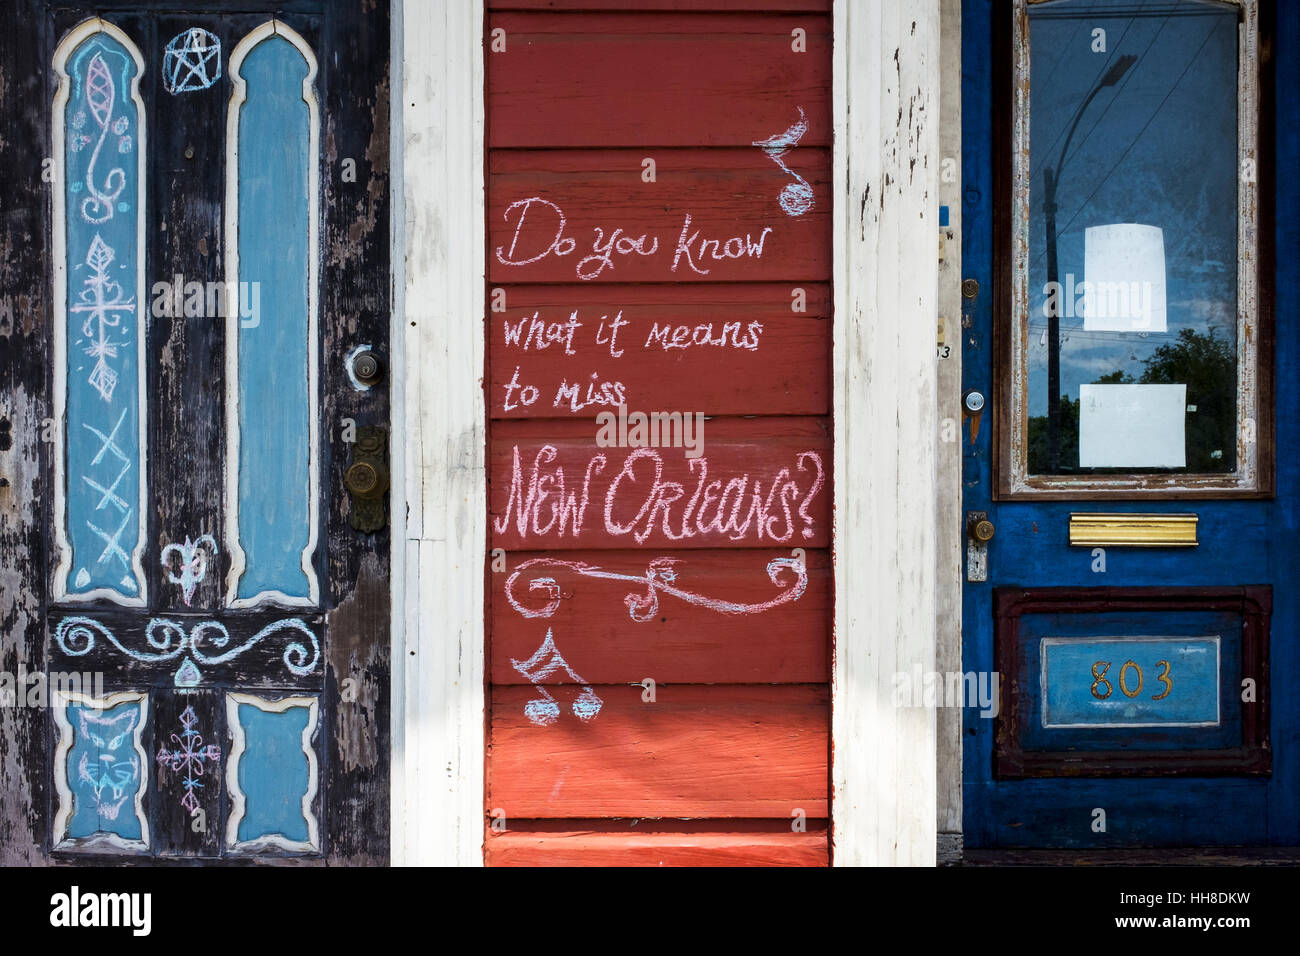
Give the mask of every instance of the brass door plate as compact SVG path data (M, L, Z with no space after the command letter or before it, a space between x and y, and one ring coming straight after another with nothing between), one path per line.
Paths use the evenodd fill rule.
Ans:
M350 497L350 524L354 530L369 533L378 531L386 525L385 503L384 499L389 485L389 474L387 465L388 441L386 429L375 426L363 426L356 429L356 440L352 446L351 462L344 475L344 486Z
M1069 523L1069 544L1076 547L1196 547L1199 543L1197 538L1198 514L1071 513Z

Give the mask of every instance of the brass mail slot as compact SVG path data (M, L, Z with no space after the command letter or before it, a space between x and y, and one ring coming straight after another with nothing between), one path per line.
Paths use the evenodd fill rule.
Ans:
M1071 546L1084 547L1102 546L1157 547L1194 547L1198 545L1197 533L1198 515L1194 514L1074 513L1070 513L1069 540Z

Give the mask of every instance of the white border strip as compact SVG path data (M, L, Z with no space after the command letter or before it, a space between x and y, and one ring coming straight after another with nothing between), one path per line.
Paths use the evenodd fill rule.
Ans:
M53 380L54 440L52 444L54 497L54 520L58 558L51 590L55 601L75 602L107 599L124 606L144 606L147 602L147 579L142 565L147 535L147 463L148 459L146 357L147 323L145 272L145 251L147 116L138 88L146 67L139 49L122 30L106 20L95 18L83 21L66 35L55 50L52 65L59 79L52 107L52 147L57 179L52 190L52 252L54 281ZM138 115L137 161L136 316L139 439L138 536L131 560L138 587L138 596L127 596L112 588L98 588L85 592L68 593L67 584L73 557L66 526L65 432L67 399L67 264L65 116L72 81L66 70L67 60L85 40L101 32L123 45L137 66L130 93Z
M143 807L144 796L151 779L151 762L143 747L143 735L149 709L148 695L144 693L119 692L101 699L86 694L55 690L50 701L58 731L58 741L54 756L54 782L59 803L53 825L53 849L64 849L147 852L150 845L149 823ZM115 833L101 832L87 838L69 838L67 834L75 799L67 777L67 757L73 745L75 733L65 711L71 703L103 711L127 702L139 702L139 717L133 732L133 745L140 763L140 781L135 791L133 807L141 829L141 840L129 840Z
M238 165L239 115L248 88L239 71L246 56L263 40L277 35L292 43L308 64L308 72L303 81L303 99L309 108L308 243L308 344L309 476L309 538L300 560L309 585L308 597L290 596L278 590L265 590L247 598L237 598L239 581L246 567L246 556L239 539L239 352L240 316L238 308L227 308L225 372L226 404L226 540L232 563L227 575L227 606L234 608L253 607L267 602L290 606L316 606L319 602L320 586L313 562L318 540L320 482L319 389L319 290L319 108L313 85L318 70L315 55L302 36L281 21L273 19L255 28L232 49L227 70L233 85L226 123L225 266L227 282L239 282Z
M834 183L845 184L834 204L834 304L835 646L832 691L832 860L835 865L935 865L937 832L936 714L934 708L904 708L891 705L894 674L934 670L936 657L936 510L937 359L935 343L938 280L939 64L939 0L923 0L903 5L884 0L842 1L834 4Z
M227 786L231 801L226 833L226 845L232 852L247 853L271 846L294 852L307 853L320 851L318 820L312 808L319 786L319 769L312 741L318 730L319 698L312 696L293 696L274 701L243 693L229 692L226 696L227 722L232 744L226 772ZM292 841L280 834L266 834L249 841L238 841L238 828L246 812L246 797L239 783L239 762L246 748L245 733L237 711L241 704L248 704L266 713L283 713L294 707L308 708L308 718L301 737L302 749L308 764L308 787L301 799L301 811L308 828L308 841Z
M394 444L391 512L393 516L392 706L391 851L394 864L481 865L484 830L484 712L486 493L485 456L486 412L482 388L485 341L484 73L482 0L459 0L436 4L399 0L392 6L392 59L403 66L393 77L394 193L393 433L407 438Z

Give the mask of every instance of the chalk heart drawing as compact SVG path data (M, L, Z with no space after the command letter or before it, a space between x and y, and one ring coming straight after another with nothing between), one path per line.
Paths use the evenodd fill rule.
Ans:
M305 676L313 672L319 663L320 650L317 638L302 620L291 618L273 622L234 647L224 650L232 639L227 629L220 621L211 620L194 623L187 634L184 623L158 617L149 621L145 629L146 649L127 647L103 624L87 617L76 616L63 619L55 631L54 640L62 651L69 656L82 656L90 652L101 638L131 659L147 663L169 661L188 654L177 675L178 686L193 686L199 682L192 677L199 664L210 666L233 660L271 636L283 632L294 632L307 640L311 647L298 640L287 643L282 658L286 669L296 676ZM209 655L203 648L209 644L223 652ZM182 683L182 672L187 672L187 679Z
M164 50L162 74L166 90L172 94L209 89L221 77L221 48L219 38L214 34L201 28L194 27L186 30L171 39Z
M183 774L183 786L185 793L180 802L192 817L198 813L200 806L196 791L204 786L198 779L204 775L206 765L219 763L221 756L220 748L211 744L204 744L202 735L194 729L199 720L192 705L186 708L179 718L183 729L181 734L172 733L169 738L174 746L170 750L165 744L159 749L156 759L159 766Z
M798 144L808 130L808 124L803 108L798 106L800 120L783 132L751 144L763 150L772 161L795 181L786 185L779 194L779 203L784 212L791 217L803 216L814 206L814 193L808 181L793 171L782 158Z
M539 573L548 569L561 569L584 577L626 582L644 587L644 593L632 592L623 598L631 619L637 622L649 621L658 614L661 594L720 613L734 615L756 614L799 599L807 588L807 575L803 558L775 558L767 564L767 576L779 592L767 601L755 603L736 603L706 596L677 586L677 567L684 563L679 559L664 557L652 559L643 575L616 573L586 563L544 557L527 560L518 565L505 584L506 597L513 608L526 618L551 617L560 605L563 594L554 576ZM541 607L527 607L517 594L522 580L528 580L527 590L530 594L539 592L547 599Z
M581 692L571 705L572 713L585 723L600 713L603 702L586 682L567 663L555 645L552 630L548 628L545 638L535 653L525 661L512 658L511 665L530 681L543 696L526 701L524 712L530 722L539 726L554 724L560 716L560 706L554 696L542 685L558 673L564 673L576 684L582 685Z
M183 544L172 542L161 550L161 563L168 573L168 578L171 583L181 585L182 596L186 606L190 606L193 594L199 584L205 579L209 556L215 558L219 551L213 535L203 534L194 542L187 535ZM179 573L174 569L173 554L179 561ZM207 553L202 549L205 544L208 549Z
M135 753L132 736L138 714L136 710L129 710L113 717L106 717L83 708L78 711L81 736L93 745L94 759L90 750L83 752L78 765L78 780L89 787L94 796L98 814L108 820L116 820L123 804L136 791L141 769L139 760Z
M84 78L85 104L99 132L86 172L85 184L88 194L82 201L80 208L83 219L91 224L101 224L112 218L115 210L115 203L125 186L125 173L121 167L110 168L102 183L97 182L96 167L102 150L110 134L118 136L118 154L130 152L132 143L129 133L129 119L123 116L114 121L113 114L117 99L117 92L108 63L99 52L88 61ZM78 151L89 142L89 138L80 133L72 142L73 151ZM84 122L77 124L80 113L74 116L74 125L84 126Z

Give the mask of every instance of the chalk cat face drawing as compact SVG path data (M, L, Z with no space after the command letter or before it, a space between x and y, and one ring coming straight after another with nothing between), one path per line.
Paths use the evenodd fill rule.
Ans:
M78 767L79 781L89 785L94 794L99 814L105 819L116 820L123 804L134 792L139 779L140 765L133 745L132 732L135 728L138 713L131 709L112 717L82 709L78 711L81 737L87 742L87 750L82 754Z

